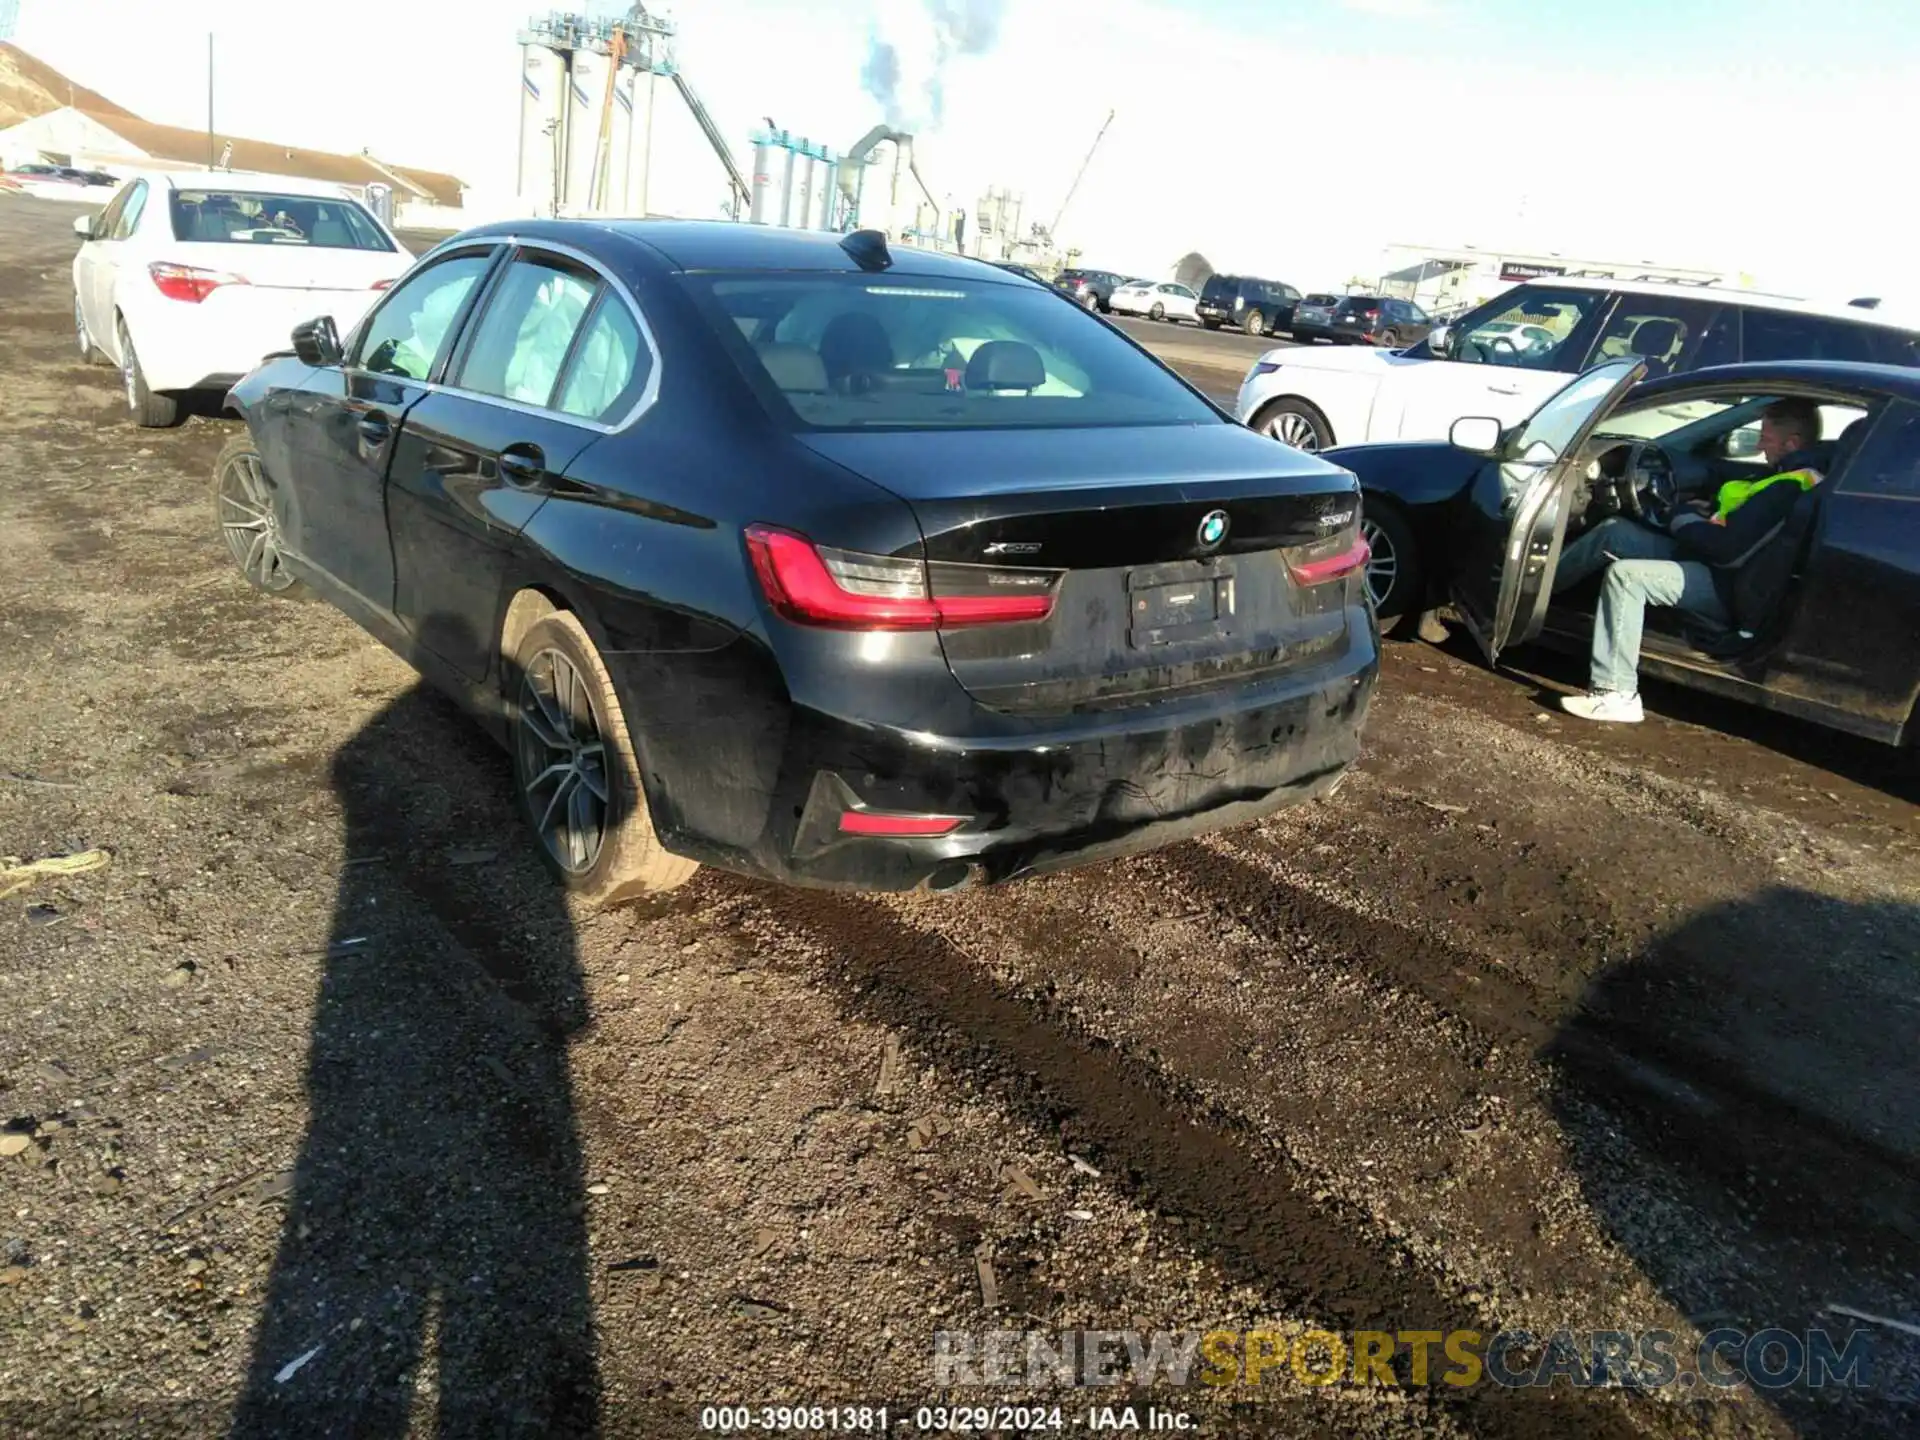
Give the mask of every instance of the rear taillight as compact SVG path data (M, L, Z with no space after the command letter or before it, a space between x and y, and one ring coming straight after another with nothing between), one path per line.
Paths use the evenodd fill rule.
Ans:
M987 624L1040 621L1050 616L1059 572L1010 570L968 565L935 565L936 578L930 585L927 566L921 561L820 547L796 533L754 524L744 534L762 590L777 613L795 623L848 630L928 630Z
M160 293L168 298L199 304L218 288L249 284L245 278L232 274L161 262L149 264L149 274Z
M1259 377L1277 372L1281 367L1279 363L1262 361L1256 363L1252 371L1252 377Z
M1380 312L1377 307L1365 309L1362 313L1364 318L1371 319L1377 318Z
M1306 544L1283 547L1282 554L1296 584L1304 587L1324 584L1345 578L1365 568L1370 558L1370 548L1359 532L1358 508L1339 531Z

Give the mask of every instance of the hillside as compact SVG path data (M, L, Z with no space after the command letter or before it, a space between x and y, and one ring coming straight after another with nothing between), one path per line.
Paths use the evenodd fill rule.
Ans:
M73 83L59 72L11 43L0 42L0 129L69 105L100 115L129 116L130 112L98 93Z

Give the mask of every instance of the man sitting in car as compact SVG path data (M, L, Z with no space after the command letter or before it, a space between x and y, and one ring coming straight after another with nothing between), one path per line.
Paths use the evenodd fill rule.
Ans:
M1676 511L1666 534L1625 517L1610 519L1588 531L1564 550L1555 577L1556 594L1606 568L1596 612L1588 694L1561 698L1566 712L1590 720L1633 723L1644 718L1636 679L1646 606L1669 605L1718 627L1731 627L1734 610L1732 595L1737 573L1779 533L1799 496L1822 480L1808 453L1821 435L1819 406L1809 400L1788 397L1771 403L1762 414L1760 448L1770 470L1764 478L1723 483L1713 501L1694 501Z

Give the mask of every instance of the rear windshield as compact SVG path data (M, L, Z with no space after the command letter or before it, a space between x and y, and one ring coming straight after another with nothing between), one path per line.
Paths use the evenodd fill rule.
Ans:
M1203 297L1211 297L1230 296L1238 292L1243 282L1237 276L1214 275L1206 281L1202 291Z
M838 274L707 274L683 277L772 414L806 429L1060 428L1221 422L1216 411L1106 323L1031 287L988 281Z
M1379 308L1383 302L1379 297L1355 296L1347 296L1340 301L1340 307L1347 311L1363 311Z
M1304 297L1303 303L1310 306L1332 307L1338 303L1340 297L1326 293L1313 293Z
M175 190L169 199L175 240L202 243L270 243L336 249L391 252L394 248L369 213L351 201L321 197L254 192Z

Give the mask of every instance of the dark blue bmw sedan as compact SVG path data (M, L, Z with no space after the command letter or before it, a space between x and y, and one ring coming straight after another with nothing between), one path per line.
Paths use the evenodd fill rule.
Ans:
M1354 758L1378 662L1356 483L1348 471L1244 429L1124 335L1063 297L979 261L889 246L874 231L842 236L719 223L548 221L476 229L433 249L346 338L316 320L233 389L229 405L247 424L216 462L218 520L237 564L261 592L317 592L458 698L511 750L524 813L549 864L566 885L602 901L679 884L701 863L793 883L860 888L956 888L1134 851L1255 817L1328 791Z

